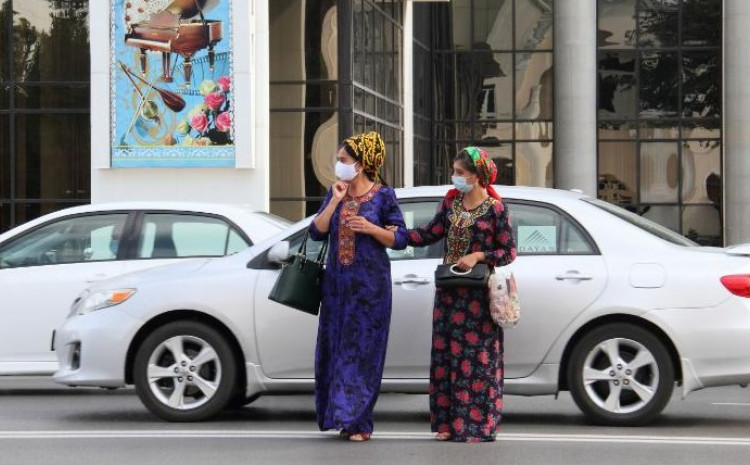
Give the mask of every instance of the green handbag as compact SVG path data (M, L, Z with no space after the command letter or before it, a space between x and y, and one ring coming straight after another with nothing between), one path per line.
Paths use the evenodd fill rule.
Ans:
M316 260L309 259L306 254L309 229L305 234L303 241L293 258L292 262L284 265L268 297L269 299L289 307L314 315L318 315L321 301L321 294L320 285L323 274L328 244L328 239L325 240Z

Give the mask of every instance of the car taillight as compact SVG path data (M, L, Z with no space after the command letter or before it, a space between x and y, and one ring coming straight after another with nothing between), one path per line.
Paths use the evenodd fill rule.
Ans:
M721 278L722 283L731 293L741 297L750 298L750 275L728 275Z

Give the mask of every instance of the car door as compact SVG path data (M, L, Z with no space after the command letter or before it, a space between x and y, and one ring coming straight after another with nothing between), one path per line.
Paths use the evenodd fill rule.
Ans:
M528 376L541 364L552 345L567 326L599 296L605 287L607 276L604 261L593 241L580 224L557 207L544 203L520 201L508 201L518 253L517 259L509 266L516 278L521 305L521 319L517 327L505 331L505 377L510 378L520 378Z
M123 273L123 263L117 260L118 244L128 221L129 214L125 212L114 212L77 215L53 220L0 245L0 292L3 302L0 312L0 373L13 374L30 373L50 373L56 369L56 360L51 348L53 330L63 322L75 297L90 283Z
M244 232L221 216L192 212L166 211L164 212L141 212L135 222L137 233L135 240L130 243L126 255L125 270L129 272L170 263L176 260L203 257L220 257L240 251L250 246L251 242Z
M443 261L443 240L429 246L419 248L410 246L403 250L387 250L391 260L392 290L393 300L391 324L384 373L384 378L429 378L433 305L434 299L434 269ZM407 228L411 229L428 223L435 214L441 199L437 198L400 200L400 205Z

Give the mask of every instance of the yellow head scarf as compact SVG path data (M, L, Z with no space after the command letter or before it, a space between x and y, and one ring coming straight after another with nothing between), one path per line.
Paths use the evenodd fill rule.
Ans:
M353 136L344 140L344 146L350 154L362 164L365 173L371 180L378 181L380 178L379 171L384 163L386 150L384 142L379 133L372 131L366 133Z

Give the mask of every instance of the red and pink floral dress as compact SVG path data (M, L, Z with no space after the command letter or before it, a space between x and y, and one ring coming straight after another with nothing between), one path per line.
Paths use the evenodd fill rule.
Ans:
M435 296L433 315L433 334L430 376L430 417L433 432L449 432L454 441L476 442L494 440L501 420L503 384L503 331L491 319L488 304L488 291L484 289L457 288L445 289L437 288ZM474 210L466 210L463 206L463 195L443 199L434 218L426 225L409 231L408 244L414 246L426 246L445 238L445 263L456 263L460 257L473 252L481 251L485 253L485 263L494 267L507 265L516 258L516 249L506 202L489 197Z

